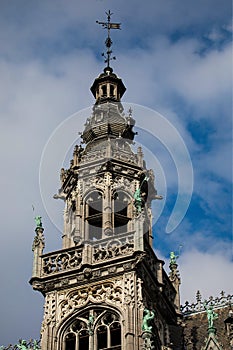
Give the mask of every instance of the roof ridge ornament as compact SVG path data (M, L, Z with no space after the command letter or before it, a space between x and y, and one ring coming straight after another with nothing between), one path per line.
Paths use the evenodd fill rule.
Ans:
M110 11L106 12L107 18L107 22L101 22L97 20L96 23L101 24L104 29L107 29L108 35L105 41L106 50L106 54L104 53L102 53L102 55L105 59L105 61L103 62L107 63L107 67L105 68L110 68L110 62L111 60L115 60L116 58L115 56L111 57L112 53L111 47L113 42L112 41L110 37L110 30L113 29L121 29L120 27L121 23L119 23L111 22L111 16L114 14L109 10Z
M226 306L231 306L233 302L233 293L231 296L230 294L226 295L223 291L220 293L220 297L215 297L215 298L211 296L206 300L203 301L201 295L199 290L197 293L196 300L198 301L191 303L190 304L187 300L183 306L181 306L181 312L182 312L184 316L189 316L188 315L206 311L206 307L213 306L214 309L228 307Z

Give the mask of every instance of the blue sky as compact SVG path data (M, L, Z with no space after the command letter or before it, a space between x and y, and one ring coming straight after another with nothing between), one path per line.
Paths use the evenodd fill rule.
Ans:
M112 10L114 21L122 23L122 30L113 32L113 49L117 59L113 64L114 71L122 78L127 88L123 101L133 106L135 119L139 128L144 125L144 133L139 134L136 141L148 150L148 165L156 157L155 169L158 194L166 194L164 202L157 202L152 206L156 214L162 206L162 212L154 227L154 247L158 256L167 260L171 250L178 250L182 246L179 262L182 280L181 291L182 300L194 300L197 289L206 297L212 294L217 296L222 289L231 294L232 256L232 27L231 21L232 10L230 1L210 0L185 1L153 0L140 1L74 0L39 1L31 0L2 0L0 4L0 63L1 85L0 103L1 137L1 199L0 274L1 278L0 301L0 345L14 343L20 338L38 338L43 309L43 297L32 291L28 281L31 275L32 261L31 247L34 235L34 222L33 203L36 214L42 214L46 239L46 251L61 248L61 239L62 203L53 200L52 196L59 187L59 173L63 160L59 158L58 146L51 158L51 166L46 169L47 197L51 199L53 213L46 212L40 193L39 176L42 152L58 125L77 112L92 105L94 101L89 89L94 79L103 70L102 54L106 32L94 22L105 19L105 11ZM180 172L185 173L185 169L177 169L174 164L175 150L170 154L166 146L162 146L154 133L149 143L146 133L157 125L143 124L143 115L137 112L136 104L156 111L168 120L182 137L191 157L194 177L191 203L180 225L170 234L166 233L166 226L171 215L179 188L177 179ZM74 134L82 131L83 122L81 116L70 132ZM167 135L168 143L176 145L173 135ZM182 175L182 182L185 189L190 179Z

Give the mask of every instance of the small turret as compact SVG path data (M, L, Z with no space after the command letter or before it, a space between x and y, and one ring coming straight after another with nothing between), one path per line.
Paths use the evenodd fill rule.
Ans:
M36 235L35 235L32 247L32 250L34 254L33 266L32 279L33 281L33 277L37 277L40 276L40 272L42 267L41 254L42 256L45 245L43 231L44 233L44 229L42 225L41 216L36 216L35 218L36 226L36 230L35 228Z
M104 69L104 73L101 73L95 80L93 84L90 89L92 93L96 100L96 105L110 101L113 102L120 102L121 98L126 90L126 89L121 79L114 73L113 74L113 70L111 67L107 67Z
M170 270L169 278L173 285L176 291L176 295L174 301L177 313L180 314L180 296L179 287L181 283L181 281L178 268L177 259L179 256L177 255L173 252L171 252L170 255L170 262L169 266Z

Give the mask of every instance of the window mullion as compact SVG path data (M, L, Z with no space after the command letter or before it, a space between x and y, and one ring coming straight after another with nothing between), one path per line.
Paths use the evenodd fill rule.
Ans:
M110 348L111 346L111 341L110 332L110 328L111 327L107 326L107 347Z
M79 350L79 336L77 332L76 334L76 341L75 350Z
M89 350L95 350L94 345L94 334L90 335L89 336Z

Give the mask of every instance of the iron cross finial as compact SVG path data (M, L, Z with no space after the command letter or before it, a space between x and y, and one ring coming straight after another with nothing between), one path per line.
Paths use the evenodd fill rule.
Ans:
M121 29L120 27L121 23L115 23L111 22L111 17L113 13L112 14L110 10L107 13L106 11L107 18L107 22L104 22L96 21L96 23L101 24L104 29L107 29L108 33L108 35L105 41L106 49L106 54L104 53L102 53L102 55L105 59L105 63L107 63L107 67L110 67L110 60L114 60L117 58L114 56L115 57L111 57L112 52L111 48L112 44L112 41L110 37L110 30L113 29Z

